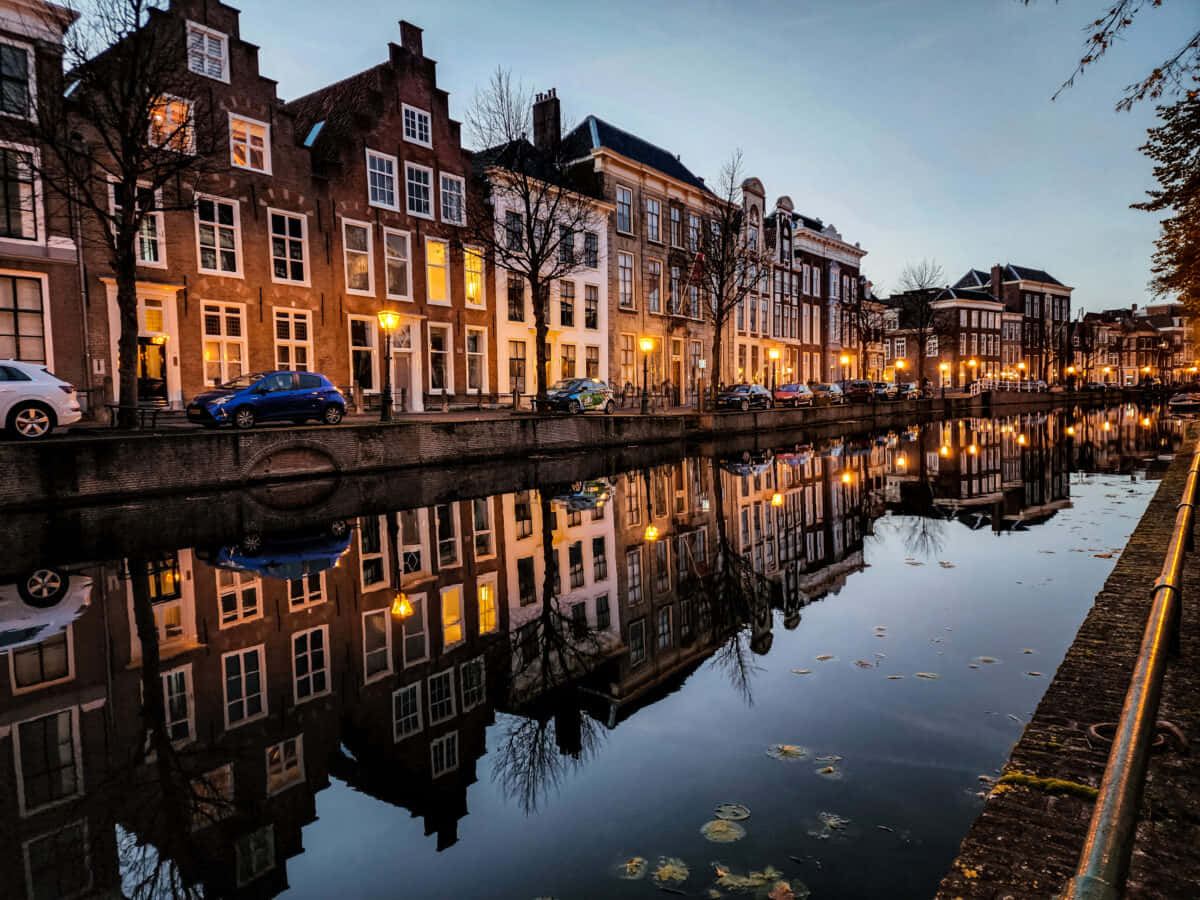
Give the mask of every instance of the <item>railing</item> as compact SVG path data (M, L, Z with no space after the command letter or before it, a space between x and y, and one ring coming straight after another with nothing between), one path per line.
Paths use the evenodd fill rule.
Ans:
M981 378L971 383L970 390L971 395L975 396L987 391L1043 392L1047 390L1045 383L1033 380L1024 380Z
M1060 900L1117 900L1120 896L1129 861L1152 739L1155 729L1166 662L1179 627L1182 573L1193 527L1197 488L1200 483L1200 444L1198 440L1160 576L1155 583L1152 606L1103 777L1076 875L1067 883Z

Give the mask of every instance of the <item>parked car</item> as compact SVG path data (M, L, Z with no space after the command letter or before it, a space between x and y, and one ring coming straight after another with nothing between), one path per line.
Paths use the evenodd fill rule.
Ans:
M770 409L773 405L772 395L765 387L755 384L738 384L719 392L715 399L716 409L736 409L744 411L754 408Z
M874 382L874 394L877 399L881 401L889 401L898 399L898 389L896 384L892 382L881 382Z
M600 509L608 502L613 492L613 486L608 480L602 478L573 483L569 493L560 494L552 498L554 502L564 506L569 512L577 512Z
M809 386L814 396L814 405L825 405L840 404L845 402L845 397L840 386L835 383L810 382Z
M297 580L335 567L350 547L352 537L350 525L345 519L337 519L321 525L265 534L250 530L234 542L211 548L197 548L196 556L213 567L234 571L252 573L282 580Z
M1090 381L1084 385L1083 390L1087 392L1102 392L1107 390L1107 385L1103 382Z
M33 645L63 631L82 614L90 604L93 579L52 567L39 567L26 572L13 584L0 584L0 652Z
M813 393L808 386L802 383L778 385L773 394L775 405L796 407L803 406L811 406L813 402Z
M897 395L899 399L922 399L924 395L922 388L916 383L900 383L897 387Z
M601 409L607 414L612 414L616 407L611 389L602 381L585 378L562 379L547 390L547 409L565 411L575 414L580 414L590 409Z
M187 419L211 428L228 422L241 429L249 428L262 421L290 420L299 425L312 418L329 425L339 424L345 415L346 399L326 377L317 373L290 371L279 372L246 374L195 397L186 408Z
M760 475L769 471L775 457L773 450L755 450L753 451L743 451L740 457L726 457L719 460L718 464L720 468L736 476L755 475Z
M871 402L875 392L872 382L865 380L852 380L847 383L843 391L846 402Z
M46 437L56 427L78 421L82 415L77 395L72 385L58 378L43 364L12 360L0 360L0 420L9 434L19 439L32 440Z

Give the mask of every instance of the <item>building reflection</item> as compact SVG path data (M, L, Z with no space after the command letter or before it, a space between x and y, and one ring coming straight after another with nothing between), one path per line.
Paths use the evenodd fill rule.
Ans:
M233 535L222 545L81 565L71 578L90 579L88 606L66 629L8 631L7 674L0 692L0 829L5 837L0 876L16 896L273 896L288 887L287 861L303 851L303 828L316 819L316 795L335 779L419 818L436 851L453 846L491 739L489 772L525 810L535 809L549 786L601 750L606 733L676 689L703 663L719 664L742 692L752 691L753 656L770 652L774 627L796 628L806 605L836 595L864 562L865 543L880 516L899 516L913 527L909 553L936 550L939 528L1028 530L1069 506L1072 473L1145 471L1179 443L1179 427L1151 410L1119 409L964 420L720 458L695 457L583 483L533 486L523 491L332 522L301 533ZM392 612L403 594L406 616Z

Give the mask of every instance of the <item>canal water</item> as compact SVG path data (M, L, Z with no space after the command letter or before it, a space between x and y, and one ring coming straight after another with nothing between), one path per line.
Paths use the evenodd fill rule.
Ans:
M293 527L262 529L239 512L217 540L210 535L222 498L196 498L196 535L164 519L160 542L139 538L112 558L87 558L88 547L121 545L120 509L81 517L38 558L5 560L0 639L8 656L0 696L0 896L38 898L87 896L164 897L649 897L661 888L687 896L930 897L1142 512L1179 440L1179 423L1132 406L928 424L763 449L753 446L599 475L585 465L574 480L520 483L490 495L473 476L429 506L320 519L320 505L295 509Z

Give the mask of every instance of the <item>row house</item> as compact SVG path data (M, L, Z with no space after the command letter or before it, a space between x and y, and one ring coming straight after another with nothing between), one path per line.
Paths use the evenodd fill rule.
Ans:
M795 263L801 274L800 298L810 297L809 306L822 310L824 319L823 341L818 339L816 322L810 324L809 345L820 347L823 352L814 351L800 354L802 380L834 380L865 376L866 368L862 306L864 283L860 275L861 261L866 254L859 244L847 242L832 224L824 225L821 220L793 215L793 247Z
M1018 371L1024 371L1029 378L1039 378L1051 383L1065 381L1070 373L1066 370L1071 364L1071 295L1074 289L1065 285L1045 271L1011 264L997 264L988 272L972 268L953 285L954 289L982 290L1003 303L1005 312L1021 315L1021 355L1017 361Z
M1166 383L1177 383L1194 380L1197 366L1191 320L1180 303L1165 303L1139 308L1135 305L1086 314L1073 326L1071 339L1077 369L1085 380L1108 382L1125 386L1135 385L1153 378L1160 378Z
M913 300L907 295L893 295L888 301L890 308L886 316L888 324L884 339L884 356L896 360L896 370L909 373L911 378L939 388L965 388L978 378L999 378L1004 372L1004 305L987 291L963 288L945 288L929 303L930 311L927 316L920 312L919 299ZM925 338L924 357L920 343L923 329Z

